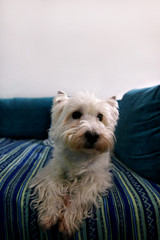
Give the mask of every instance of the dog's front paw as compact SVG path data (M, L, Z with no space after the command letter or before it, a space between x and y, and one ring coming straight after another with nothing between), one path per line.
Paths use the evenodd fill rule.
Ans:
M64 234L69 235L68 229L67 226L66 221L64 217L64 216L60 218L58 222L59 231Z
M58 222L59 233L60 232L61 232L65 238L66 239L70 238L74 233L77 229L75 229L75 227L67 221L66 220L64 216L60 218Z
M77 209L75 210L71 207L65 210L59 218L58 221L58 226L59 230L63 235L64 236L70 239L70 238L79 228L82 223L83 219L82 216L79 216Z
M51 217L49 218L50 217L43 219L44 218L38 219L38 223L42 230L43 231L49 230L51 227L57 223L58 218L54 216Z

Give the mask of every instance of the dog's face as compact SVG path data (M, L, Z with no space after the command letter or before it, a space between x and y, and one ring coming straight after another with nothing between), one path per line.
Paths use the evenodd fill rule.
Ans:
M79 93L75 96L70 98L63 92L59 91L57 95L54 100L52 111L52 126L50 132L50 137L54 139L55 143L56 144L62 147L66 147L74 151L79 151L89 153L102 153L106 151L110 151L113 147L114 139L114 132L115 126L117 122L118 117L117 102L114 97L104 101L97 98L92 94L86 93Z

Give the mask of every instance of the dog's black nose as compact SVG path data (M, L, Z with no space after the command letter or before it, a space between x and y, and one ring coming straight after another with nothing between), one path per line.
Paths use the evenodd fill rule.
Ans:
M97 142L97 141L99 137L99 136L96 132L92 132L88 131L85 133L85 138L86 138L88 143L92 145Z

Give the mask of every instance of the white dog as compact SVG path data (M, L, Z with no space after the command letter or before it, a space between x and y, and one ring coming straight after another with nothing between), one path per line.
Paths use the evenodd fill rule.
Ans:
M69 98L64 92L59 91L54 101L52 112L52 125L49 134L51 140L54 140L54 148L53 157L47 165L39 171L32 181L30 187L34 188L32 204L38 212L38 221L41 227L45 230L49 229L53 225L58 223L60 232L67 236L71 236L78 229L84 218L92 216L92 210L93 206L100 207L100 195L107 194L112 184L110 153L113 148L114 142L114 131L118 117L117 102L114 97L104 101L97 98L92 94L79 92L76 96Z

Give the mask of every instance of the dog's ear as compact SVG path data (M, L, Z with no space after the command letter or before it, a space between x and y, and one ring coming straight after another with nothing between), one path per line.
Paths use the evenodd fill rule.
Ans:
M57 94L53 101L54 105L56 105L68 99L68 96L67 95L64 91L60 90L57 92Z
M66 93L62 91L59 90L57 93L57 94L53 100L53 104L51 110L51 126L49 132L49 136L52 140L54 133L53 135L55 128L56 124L58 121L58 119L62 112L65 104L67 99L69 99Z
M113 128L113 130L115 126L116 126L119 115L118 108L118 103L115 96L114 96L110 98L106 101L110 110L110 118L111 116L110 120L111 120L110 124Z
M116 98L116 96L112 96L111 98L107 99L107 103L111 105L113 107L114 107L118 108L118 104Z

